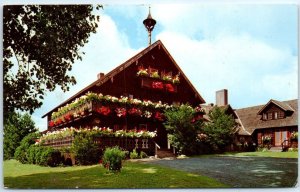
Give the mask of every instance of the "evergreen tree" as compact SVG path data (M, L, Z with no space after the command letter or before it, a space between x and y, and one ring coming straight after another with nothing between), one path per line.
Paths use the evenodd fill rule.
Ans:
M182 105L178 108L169 109L165 111L166 121L165 125L166 129L168 132L168 138L170 141L172 146L179 150L179 153L187 155L196 154L198 150L199 142L198 137L198 133L200 130L202 126L202 121L194 121L195 114L195 110L191 107L188 105Z
M216 106L208 113L210 121L206 123L203 129L203 131L207 136L206 142L211 146L212 150L216 152L220 152L224 151L225 147L230 144L232 143L235 131L236 131L236 124L234 118L230 115L225 114L225 110L221 108Z
M20 144L21 140L27 135L30 133L36 132L37 130L33 121L32 120L30 115L26 113L27 114L21 115L20 113L16 113L12 112L4 119L4 137L3 146L4 158L5 160L13 158L16 149Z

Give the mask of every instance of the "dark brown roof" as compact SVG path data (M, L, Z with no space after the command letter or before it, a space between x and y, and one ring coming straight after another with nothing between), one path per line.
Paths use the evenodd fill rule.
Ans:
M193 90L198 98L200 99L202 103L205 103L205 101L182 71L173 58L160 40L157 41L146 48L117 67L108 73L102 78L97 80L86 87L56 107L42 116L42 118L46 117L49 113L51 113L57 109L58 108L70 102L81 95L87 92L93 87L96 86L100 86L122 71L128 67L154 48L158 46L164 50L170 59L176 67L180 73L181 75L187 82Z
M276 105L280 105L280 107L290 111L294 111L292 115L287 117L283 119L270 120L264 121L266 120L261 120L261 115L257 114L267 105L261 105L245 108L235 110L236 113L241 123L241 125L244 129L245 131L250 133L251 134L257 129L269 128L280 127L293 126L297 126L298 124L298 100L296 99L297 100L293 100L278 102L280 101L270 100L269 103L276 101Z
M294 111L294 109L286 103L271 99L264 107L263 106L259 112L258 110L258 114L261 115L264 110L272 103L276 105L284 111Z

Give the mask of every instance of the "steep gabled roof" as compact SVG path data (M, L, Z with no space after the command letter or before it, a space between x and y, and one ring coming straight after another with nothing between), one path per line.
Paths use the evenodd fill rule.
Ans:
M241 122L241 124L244 128L245 130L251 134L257 129L272 128L276 127L297 126L298 124L298 100L296 99L294 100L284 101L278 102L283 106L284 106L286 110L290 110L293 109L293 112L294 111L292 115L282 119L269 120L265 121L266 120L261 120L261 116L258 112L266 106L267 105L260 105L246 108L238 109L235 111L237 115ZM271 100L272 102L276 100Z
M259 110L257 114L261 115L264 110L273 103L274 104L280 108L284 111L295 111L290 105L286 104L286 103L271 99L270 101Z
M89 91L92 87L96 86L100 86L112 78L117 74L121 72L130 66L135 63L142 57L156 47L158 47L164 51L173 63L180 73L181 75L186 81L193 90L194 91L196 96L200 99L201 103L205 103L205 101L182 71L168 51L160 40L157 41L146 48L117 67L108 73L102 78L97 80L78 92L68 99L53 109L42 116L42 118L46 117L49 113L51 113L57 109L58 108L70 102L78 97L83 94Z

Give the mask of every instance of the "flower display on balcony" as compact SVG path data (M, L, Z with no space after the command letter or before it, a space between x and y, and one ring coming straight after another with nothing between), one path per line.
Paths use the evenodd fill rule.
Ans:
M120 117L125 117L126 115L126 109L124 108L116 108L115 111L117 116Z
M163 75L162 78L165 82L166 81L172 82L173 79L171 75Z
M106 116L110 114L111 112L110 108L105 106L102 106L96 109L96 110L98 113Z
M180 82L179 74L175 75L177 76L174 76L172 80L174 84L179 84Z
M157 81L153 81L152 84L152 88L155 89L163 89L164 88L164 84L161 82Z
M145 118L149 118L148 119L152 117L152 112L145 110L147 111L144 111L143 115Z
M161 80L170 82L175 84L179 84L180 82L180 77L179 79L180 74L178 73L177 75L173 76L172 77L172 72L167 73L163 72L159 76L159 71L155 69L153 69L149 67L149 69L144 68L143 66L139 66L138 68L137 75L139 77L149 77L155 79L161 79Z
M125 117L127 114L149 118L153 117L153 119L159 120L158 116L155 116L156 112L162 113L163 110L171 108L175 108L179 106L176 106L167 104L160 102L153 102L149 100L141 100L134 98L122 97L118 98L113 96L93 93L90 92L78 98L73 102L62 107L56 112L52 113L51 119L49 122L49 127L61 126L66 123L79 118L82 118L89 114L90 115L94 112L105 116L110 115L114 112L119 117ZM203 109L199 106L194 109L195 112L204 113ZM169 91L172 91L172 84L168 84L169 86Z
M64 128L56 131L48 132L47 133L42 135L37 141L39 143L44 142L48 140L55 140L74 137L76 134L81 133L87 133L92 136L97 137L118 137L143 138L153 138L157 135L156 131L150 132L152 131L139 130L141 131L131 130L119 130L115 132L113 132L113 130L108 127L101 127L103 128L97 127L93 127L92 129L84 128L77 129L72 127L68 128Z
M154 118L159 121L164 121L165 119L165 117L163 113L156 111L158 112L155 112Z
M150 73L150 77L157 79L160 79L160 75L159 75L158 71L155 71Z
M144 69L143 67L139 67L138 69L137 76L149 76L148 71L148 69Z
M166 89L167 91L172 93L176 91L175 90L172 84L165 84Z
M134 108L130 108L128 111L128 114L136 116L141 116L142 115L142 111L138 108L132 107Z

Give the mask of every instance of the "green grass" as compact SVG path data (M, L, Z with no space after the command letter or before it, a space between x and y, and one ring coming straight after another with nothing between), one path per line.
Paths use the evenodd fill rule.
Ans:
M266 151L264 152L228 152L221 154L216 154L200 155L194 156L192 157L203 158L208 158L215 157L226 156L243 157L251 156L252 157L264 157L281 158L298 158L298 152L276 152Z
M230 155L238 157L250 156L265 157L282 158L298 158L298 152L276 152L266 151L264 152L249 152L233 153L227 153L224 155Z
M3 176L4 174L4 186L8 188L16 188L20 189L27 188L31 188L35 189L40 188L54 189L73 188L209 188L230 187L211 178L177 170L163 167L156 165L143 164L141 163L126 162L121 172L116 174L108 172L101 165L85 166L63 167L52 168L48 167L42 167L34 165L24 165L14 160L10 160L3 163L4 169Z

